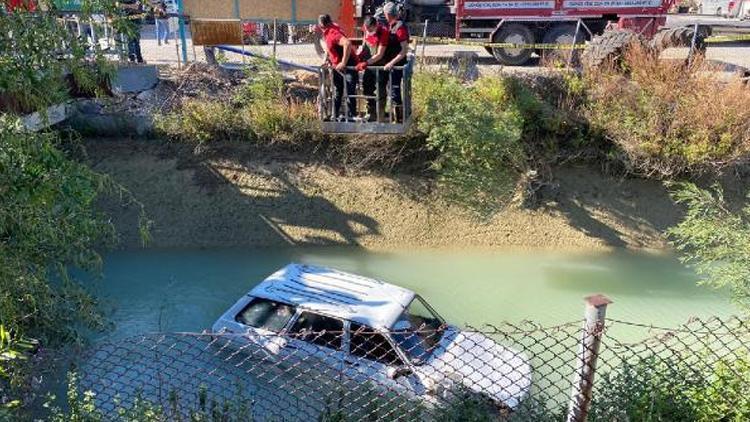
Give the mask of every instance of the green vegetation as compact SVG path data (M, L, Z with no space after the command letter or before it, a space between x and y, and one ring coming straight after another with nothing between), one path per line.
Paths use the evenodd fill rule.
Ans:
M77 143L74 135L51 132L29 133L15 115L38 111L77 95L97 95L107 90L112 69L98 50L86 52L84 44L52 14L13 13L0 14L0 141L0 392L0 418L17 417L32 394L32 377L36 360L32 358L39 347L52 348L81 340L81 331L105 327L105 322L95 300L82 286L69 276L68 268L73 267L96 272L102 264L98 249L112 245L117 239L110 221L95 209L95 202L103 195L114 195L129 203L137 203L125 189L68 156L64 149ZM84 16L92 11L111 11L115 2L104 0L83 0L82 7ZM142 234L147 238L147 222L142 214ZM41 1L41 8L55 8L50 2Z
M418 130L425 134L427 147L438 152L437 158L431 163L438 176L438 180L452 199L481 211L493 211L510 199L525 165L523 148L521 142L523 120L517 107L508 101L508 89L503 79L485 78L470 86L463 85L459 79L448 74L428 73L415 75L414 84L414 104Z
M84 42L67 29L53 14L35 14L19 12L19 13L0 14L0 93L0 112L22 114L44 109L48 106L62 102L72 95L91 95L100 94L108 90L110 80L114 67L97 51L87 54ZM84 16L94 10L101 11L111 11L114 7L114 1L104 0L82 0L82 9ZM40 7L55 9L52 2L43 0L39 2Z
M290 96L286 91L281 73L274 62L256 60L251 65L252 75L248 82L240 88L232 102L217 101L198 99L186 102L178 111L164 115L157 115L155 120L157 132L170 139L200 144L209 143L213 141L252 141L264 144L282 143L290 145L313 144L321 138L317 120L317 114L313 104L300 101Z
M683 221L668 231L676 247L683 254L682 261L693 267L702 278L702 283L711 287L730 289L733 299L746 310L750 307L750 204L746 203L742 209L733 210L724 199L723 191L719 185L714 185L711 190L702 189L691 183L682 183L674 186L674 200L687 206L687 213Z
M654 357L645 358L633 363L623 363L619 369L602 377L595 392L589 419L595 421L744 421L750 419L750 397L746 394L750 387L750 359L742 355L733 359L723 358L709 368L695 360L661 359Z
M237 397L231 400L215 399L210 396L206 387L202 385L195 394L195 399L189 400L191 406L185 406L177 392L173 390L168 393L165 405L143 398L139 392L127 404L115 399L115 410L110 414L103 413L97 406L96 394L90 391L80 392L80 384L77 374L69 372L65 408L60 407L50 404L55 398L51 397L47 406L50 416L49 420L53 422L98 422L110 420L112 416L116 415L118 420L126 422L159 422L174 421L207 422L241 422L253 420L253 400L240 392Z
M655 59L652 54L634 48L626 55L623 67L609 67L585 76L588 100L583 112L591 122L592 128L613 144L613 153L629 172L648 177L667 179L718 171L746 160L750 151L750 94L739 78L734 78L731 82L721 81L708 72L709 66L699 59L690 65Z
M68 275L68 266L97 271L102 263L97 248L112 245L116 238L112 224L95 209L95 201L103 194L118 196L128 201L133 200L127 191L82 164L67 158L61 149L61 140L53 133L31 133L24 130L18 120L5 116L0 118L0 274L0 325L4 334L3 347L9 350L3 355L14 359L0 359L0 385L16 400L24 394L22 390L28 387L26 367L19 362L18 346L28 343L27 338L34 338L48 348L80 340L80 329L101 329L105 324L95 299ZM147 235L147 221L142 218L143 235Z

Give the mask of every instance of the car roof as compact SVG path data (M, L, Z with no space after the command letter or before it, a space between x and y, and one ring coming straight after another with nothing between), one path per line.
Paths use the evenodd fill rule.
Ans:
M377 280L332 269L304 264L292 264L288 265L272 274L251 291L250 295L291 304L303 309L314 311L360 323L376 329L390 329L413 299L416 294L407 289Z

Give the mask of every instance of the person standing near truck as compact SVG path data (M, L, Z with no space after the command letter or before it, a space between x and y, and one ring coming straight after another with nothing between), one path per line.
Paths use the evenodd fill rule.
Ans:
M140 32L141 28L144 10L140 0L119 0L118 5L125 14L130 25L128 25L127 41L128 55L129 61L133 62L142 63L144 62L142 55L140 42L141 36Z
M169 44L170 30L169 16L168 15L167 7L164 1L159 1L154 6L155 32L158 45Z
M396 112L396 121L403 122L403 111L402 102L401 83L403 76L403 68L397 69L395 67L401 67L407 64L407 56L409 52L409 45L410 37L408 29L400 17L400 12L398 6L392 2L388 2L383 7L383 11L388 25L389 35L389 42L385 54L385 60L384 69L391 72L390 77L391 86L389 95L392 105Z
M366 70L368 66L383 66L385 63L385 54L388 46L390 35L387 28L379 24L375 18L371 16L367 16L364 20L363 28L364 36L363 43L358 53L359 59L357 66L357 71L364 71L363 80L363 93L367 96L375 96L376 89L378 100L372 99L367 99L367 108L370 121L381 120L385 117L386 93L386 87L388 80L386 71Z
M358 75L355 69L346 69L356 66L358 61L357 56L354 52L352 42L346 36L340 26L334 23L329 14L319 15L318 24L319 28L322 32L325 43L325 48L327 55L327 62L333 69L333 81L335 89L334 96L334 112L333 119L341 117L347 120L356 115L356 98L352 97L356 94ZM346 110L341 111L343 91L346 90L348 98Z

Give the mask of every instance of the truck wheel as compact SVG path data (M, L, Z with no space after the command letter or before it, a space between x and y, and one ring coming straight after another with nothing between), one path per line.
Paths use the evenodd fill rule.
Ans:
M614 30L612 31L605 31L602 35L594 36L581 55L581 63L585 69L593 69L600 66L605 63L610 62L616 63L620 61L624 53L634 45L642 43L641 37L637 34L628 30Z
M693 27L678 27L674 28L669 28L659 31L654 37L651 42L651 46L658 51L674 47L688 47L691 45L695 31ZM696 46L700 51L705 50L705 38L710 35L708 30L700 27L696 39Z
M532 44L536 43L532 32L526 25L515 23L511 23L503 26L492 38L493 43ZM502 64L516 66L525 64L530 59L533 49L527 48L502 48L492 47L492 53L496 60Z
M581 44L585 41L584 29L580 29L576 36L576 25L563 24L556 26L544 34L543 41L544 44L557 44L562 45ZM556 61L567 62L572 55L572 63L577 64L580 58L580 50L564 48L562 49L541 49L541 55L545 61Z

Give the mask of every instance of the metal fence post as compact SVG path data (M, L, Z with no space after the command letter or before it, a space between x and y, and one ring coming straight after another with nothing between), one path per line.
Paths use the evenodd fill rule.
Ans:
M586 420L591 400L596 366L602 335L604 331L606 308L613 301L602 295L594 295L585 298L585 316L580 347L577 357L576 369L574 376L570 402L566 422L582 422Z
M422 38L421 60L422 64L424 64L425 56L426 45L428 32L428 24L429 20L427 18L424 23L423 34L422 33L423 39Z
M273 18L273 35L272 56L275 60L276 59L277 43L277 18Z

